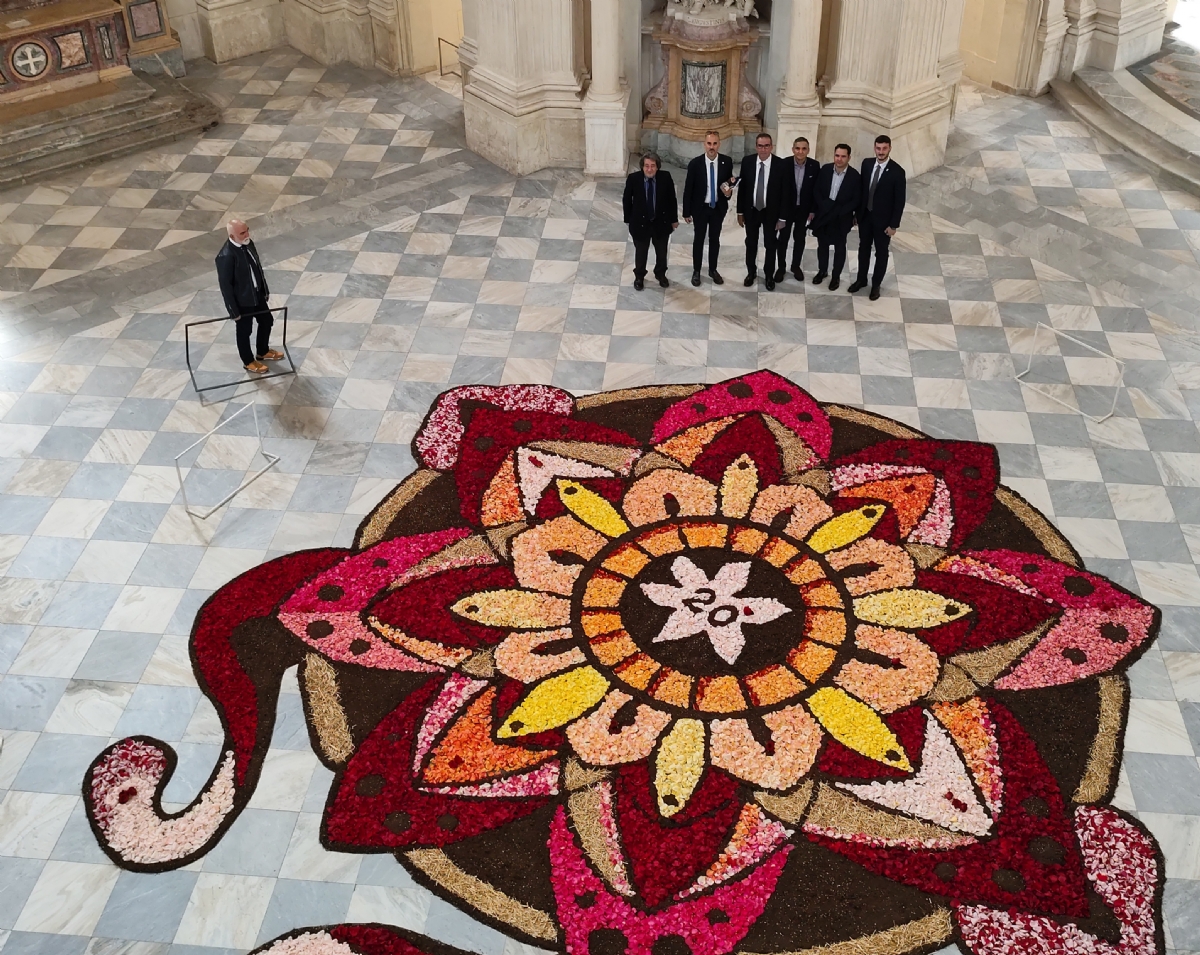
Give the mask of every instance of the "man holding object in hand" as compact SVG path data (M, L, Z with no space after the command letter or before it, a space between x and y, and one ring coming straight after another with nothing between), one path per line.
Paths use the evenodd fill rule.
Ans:
M704 142L705 152L691 161L688 166L683 196L683 219L694 227L692 286L699 287L706 233L708 238L708 273L715 285L721 285L724 281L717 268L719 256L721 228L727 212L733 184L737 181L733 174L732 157L719 153L720 137L716 131L707 131Z

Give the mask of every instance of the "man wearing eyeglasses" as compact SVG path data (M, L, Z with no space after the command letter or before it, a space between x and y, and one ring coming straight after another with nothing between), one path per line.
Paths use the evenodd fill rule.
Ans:
M757 275L757 252L760 231L763 237L765 286L769 292L775 288L778 233L786 224L786 215L783 204L785 164L773 155L773 141L769 134L761 133L756 137L755 154L746 156L742 161L737 204L738 224L745 227L747 275L743 283L747 287L754 286Z

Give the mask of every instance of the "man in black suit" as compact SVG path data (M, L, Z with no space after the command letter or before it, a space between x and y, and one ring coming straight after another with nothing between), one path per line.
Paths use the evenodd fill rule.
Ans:
M875 141L875 159L864 160L861 173L862 191L857 217L860 239L858 273L856 281L849 286L848 291L854 293L866 287L872 247L875 252L875 266L871 279L870 299L874 301L880 297L880 287L886 272L891 238L900 226L906 200L906 171L895 161L890 160L891 140L887 135L878 135Z
M784 205L784 184L787 172L784 162L772 155L773 142L770 134L760 133L756 138L756 154L747 156L742 160L737 203L738 224L745 227L747 276L744 281L746 288L754 285L757 274L756 260L760 230L763 236L765 285L768 291L775 288L777 244L778 233L786 223Z
M260 374L270 370L264 361L282 360L285 356L280 352L269 348L269 338L273 320L268 308L269 289L257 250L250 236L248 226L240 220L234 219L227 224L228 239L217 255L215 261L219 285L229 316L236 321L236 338L239 354L245 368L253 373ZM256 317L258 322L256 348L251 350L250 335Z
M663 288L670 286L666 277L669 236L679 225L677 200L672 177L668 172L660 171L661 161L656 153L650 152L643 155L639 171L627 176L623 198L624 218L635 246L634 289L641 291L644 287L649 247L652 241L655 249L655 277Z
M791 163L783 162L785 169L792 174L789 178L785 176L785 193L784 204L787 223L779 234L777 255L778 259L775 279L778 283L784 279L789 237L793 238L792 271L797 281L803 281L802 259L805 248L807 231L815 212L815 186L821 167L817 160L809 156L810 144L806 137L797 137L792 146L793 159Z
M812 282L819 285L829 273L829 245L834 247L833 270L829 288L832 292L838 288L846 259L846 241L853 224L860 197L860 174L849 166L851 151L849 144L838 144L834 151L834 161L822 168L815 185L815 198L816 212L810 226L818 243L818 271Z
M698 287L701 283L700 275L706 232L708 239L709 275L715 284L722 285L724 281L717 268L720 248L720 237L723 221L727 213L734 179L732 157L719 153L720 137L716 131L708 131L705 136L703 154L694 158L688 165L682 204L684 221L694 225L692 286Z

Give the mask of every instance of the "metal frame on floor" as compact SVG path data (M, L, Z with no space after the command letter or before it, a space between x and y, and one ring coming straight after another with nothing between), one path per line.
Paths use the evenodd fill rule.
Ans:
M186 513L201 520L206 520L238 494L280 461L280 456L268 452L264 449L257 415L257 402L252 399L249 403L230 415L178 454L174 459L181 495ZM202 512L193 509L187 498L184 476L179 461L192 450L248 410L252 410L258 447L257 451L268 463L244 481L233 491L206 511Z
M286 305L279 308L270 308L252 313L253 318L263 314L282 313L282 336L281 347L289 366L288 370L278 371L260 375L251 375L232 381L200 387L197 381L190 354L190 331L192 327L237 320L226 316L185 323L185 358L194 390L199 394L214 390L296 374L296 369L287 344L287 327L288 309Z
M1101 423L1114 416L1121 392L1125 387L1123 375L1124 371L1124 362L1078 338L1074 337L1043 322L1037 322L1026 368L1014 376L1018 382L1036 393L1069 409L1076 412L1096 424ZM1117 373L1112 406L1107 413L1099 417L1089 414L1048 392L1034 383L1024 380L1031 370L1042 328L1053 335L1086 349L1116 365Z

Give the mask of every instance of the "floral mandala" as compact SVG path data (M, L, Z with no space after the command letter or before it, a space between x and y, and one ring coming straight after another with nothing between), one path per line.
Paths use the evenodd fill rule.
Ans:
M765 370L715 385L657 387L578 398L550 386L462 387L440 395L413 442L420 465L362 524L354 548L301 551L250 570L218 591L198 613L190 644L196 676L225 724L226 751L201 795L181 813L165 814L160 795L175 762L168 745L143 736L119 742L97 757L82 784L90 823L107 854L126 869L156 872L188 864L214 845L249 801L267 752L282 675L295 664L314 750L336 774L320 834L329 850L389 853L436 893L515 938L578 955L925 953L955 940L971 953L1160 953L1161 854L1140 823L1110 808L1127 708L1125 669L1157 634L1159 611L1084 567L1068 542L1032 507L1001 485L994 447L931 439L885 418L817 402L789 381ZM346 925L302 930L270 943L275 955L447 955L446 946L387 926Z

